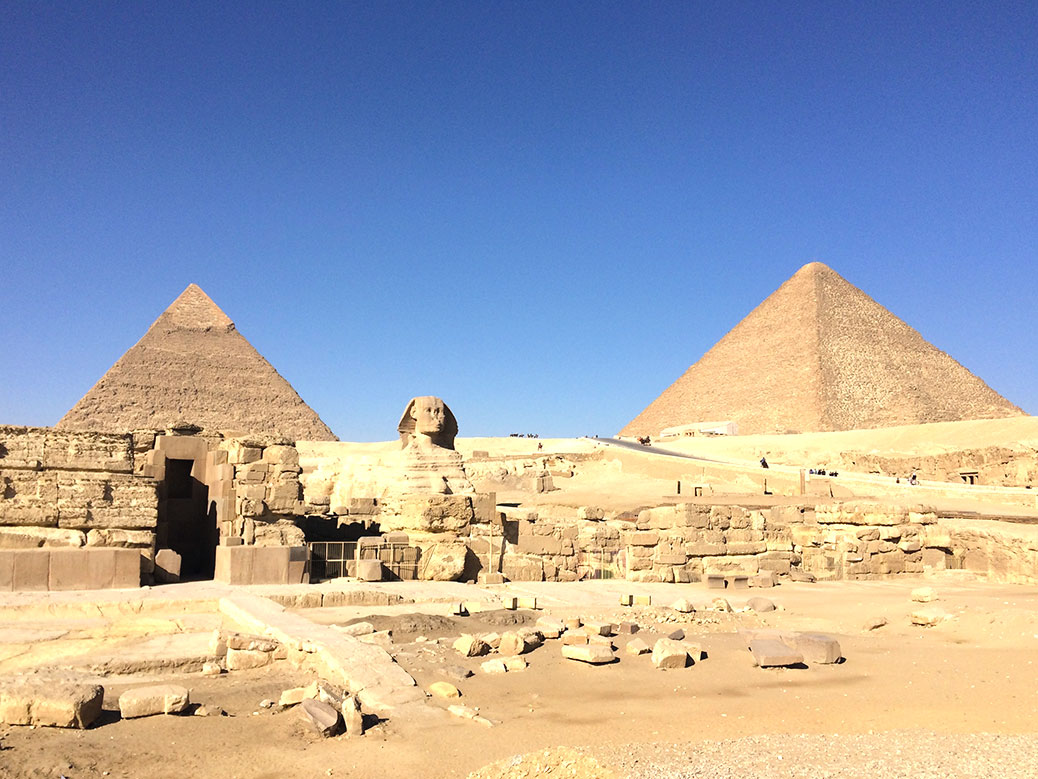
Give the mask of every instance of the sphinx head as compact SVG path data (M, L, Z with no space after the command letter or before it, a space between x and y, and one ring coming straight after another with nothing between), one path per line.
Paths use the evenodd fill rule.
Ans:
M404 447L414 444L420 446L436 446L447 449L454 450L454 442L458 429L455 417L442 399L434 396L420 396L411 400L402 417L398 429Z

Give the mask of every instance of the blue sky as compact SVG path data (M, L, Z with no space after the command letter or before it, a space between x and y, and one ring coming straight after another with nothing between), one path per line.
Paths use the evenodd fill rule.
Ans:
M614 434L804 262L824 261L1027 411L1038 414L1035 330L1038 320L1038 5L1031 3L560 3L556 2L34 3L12 1L0 9L0 423L53 425L191 281L203 287L342 439L387 440L411 395L440 394L454 408L463 435Z

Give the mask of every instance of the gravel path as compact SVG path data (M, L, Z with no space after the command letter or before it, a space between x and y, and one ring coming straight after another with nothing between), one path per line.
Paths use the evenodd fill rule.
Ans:
M715 742L688 742L684 744L634 744L591 750L603 764L632 779L682 779L690 776L702 779L787 779L793 777L856 779L883 777L910 777L914 779L944 779L948 777L995 778L1038 778L1038 735L942 734L922 731L846 735L766 735Z

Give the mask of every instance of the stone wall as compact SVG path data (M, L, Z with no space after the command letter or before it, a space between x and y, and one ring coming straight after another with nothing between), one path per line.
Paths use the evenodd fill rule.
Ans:
M710 574L773 572L780 577L796 570L813 574L818 580L853 580L878 579L900 574L920 575L933 570L968 569L1002 581L1038 582L1038 532L1023 541L1009 537L992 522L971 525L968 531L953 520L940 522L937 513L923 506L909 508L871 502L848 502L808 506L781 506L758 510L722 505L684 504L642 510L635 521L620 519L603 520L604 512L590 508L579 509L579 517L553 518L550 510L521 511L505 525L499 560L501 573L511 580L573 581L605 574L634 581L695 582ZM480 559L488 559L489 547L479 532L467 542Z
M978 483L982 485L1010 487L1038 486L1038 451L1028 447L1016 448L993 446L988 447L924 455L892 455L888 456L859 452L845 452L840 455L841 466L858 471L883 474L892 477L899 476L903 478L915 471L922 479L960 483L960 471L975 471L978 475Z
M157 517L156 481L134 474L133 436L126 434L102 434L27 427L0 426L0 550L73 549L87 553L73 559L65 555L5 556L0 563L0 590L5 584L22 589L69 589L77 586L127 586L126 559L137 559L136 587L141 571L148 572L154 558ZM136 550L132 555L93 552L113 548ZM85 575L93 569L93 578Z

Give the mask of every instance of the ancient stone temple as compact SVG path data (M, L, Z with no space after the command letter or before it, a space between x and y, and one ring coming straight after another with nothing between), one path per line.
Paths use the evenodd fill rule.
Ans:
M657 436L662 429L708 420L734 420L741 434L847 430L923 423L1016 416L1024 413L944 352L927 342L918 332L825 265L817 262L805 265L735 327L620 432L625 436Z
M233 322L198 286L192 284L160 315L137 344L130 348L95 385L55 426L62 429L96 431L163 430L182 420L213 432L219 431L240 434L276 434L291 440L337 440L333 433L266 359L237 331Z

